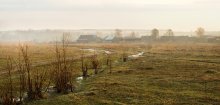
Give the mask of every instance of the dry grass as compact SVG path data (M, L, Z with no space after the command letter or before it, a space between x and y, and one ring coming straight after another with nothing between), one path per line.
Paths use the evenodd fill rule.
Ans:
M50 105L48 104L61 105L69 104L76 105L82 105L89 104L93 105L114 104L118 105L129 104L139 105L144 104L148 104L152 105L157 104L181 104L194 105L219 104L220 102L220 54L220 46L215 44L178 44L178 45L170 43L171 44L99 44L81 45L83 44L71 45L67 48L74 51L69 52L69 56L74 56L76 54L80 59L81 55L78 51L82 48L93 48L103 50L109 50L115 52L111 57L112 62L111 67L111 75L109 72L110 65L106 64L107 56L100 52L97 58L99 61L103 71L94 76L82 81L80 85L74 79L82 74L82 65L80 60L73 62L72 69L74 69L73 81L76 85L78 89L73 93L66 95L55 94L47 99L30 102L29 105ZM144 57L138 59L130 60L127 62L122 62L121 58L125 52L127 55L136 54L140 51L145 51ZM93 75L93 66L90 58L84 58L84 64L87 64L88 75ZM51 69L55 65L48 65L44 67L38 67L38 69L45 70ZM52 52L45 52L41 50L46 55L52 56ZM49 44L47 48L52 48ZM44 56L40 55L39 59ZM53 59L53 57L46 59ZM35 48L33 51L37 51ZM31 58L35 56L34 54Z

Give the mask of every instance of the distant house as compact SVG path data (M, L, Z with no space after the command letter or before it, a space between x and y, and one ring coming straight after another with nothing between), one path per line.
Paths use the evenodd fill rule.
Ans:
M170 41L175 42L181 42L190 41L190 37L186 36L160 36L159 38L155 39L154 37L150 36L142 36L141 39L143 42L166 42Z
M220 37L218 36L214 36L210 37L207 37L207 41L210 43L219 43L220 41Z
M126 37L125 38L124 36L123 41L130 42L136 42L142 40L140 38L128 36Z
M141 41L146 42L150 42L155 41L155 38L151 36L141 36Z
M95 35L80 35L78 39L77 40L78 43L86 43L99 42L101 41L101 39Z
M220 42L220 37L216 37L216 40L219 44Z
M174 36L161 36L159 39L159 41L163 42L172 41L173 41Z
M173 42L185 42L190 41L190 37L186 36L161 36L159 40L162 42L172 41Z
M123 38L117 37L114 35L109 35L103 38L103 42L112 42L110 43L114 42L118 42L123 40L121 39Z
M180 42L189 42L190 41L190 37L188 36L175 36L174 39L175 41Z
M109 35L105 37L104 37L103 41L106 42L113 42L113 41L115 37L114 35Z

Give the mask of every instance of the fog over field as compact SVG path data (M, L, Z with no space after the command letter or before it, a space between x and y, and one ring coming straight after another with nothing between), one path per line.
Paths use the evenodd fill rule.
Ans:
M22 41L29 42L50 42L58 40L62 39L61 38L63 33L66 32L70 33L71 37L71 41L75 42L80 35L96 35L102 38L109 35L115 35L115 30L113 29L106 30L94 29L86 29L82 30L26 30L8 31L0 31L0 41L3 42L24 42ZM130 35L132 31L136 33L136 37L146 36L150 36L151 34L151 30L137 29L124 29L123 32L123 36L125 37ZM175 36L196 36L196 35L195 31L189 32L178 32L174 31ZM211 32L210 30L210 32L206 32L205 35L216 36L220 36L220 32L216 31ZM160 30L160 36L164 36L164 35L166 32L166 30Z
M220 9L220 4L219 0L149 0L130 0L126 1L122 0L79 0L81 1L73 0L0 0L0 41L27 41L44 42L53 41L64 32L71 32L73 42L82 34L96 34L102 37L114 34L113 30L118 29L123 30L123 35L126 36L130 30L136 32L139 36L150 35L150 31L154 28L160 29L160 34L162 37L167 29L172 29L177 36L194 36L196 28L201 27L205 29L207 35L218 36L220 35L219 20L220 16L218 13Z
M220 4L220 0L0 0L0 105L220 105Z

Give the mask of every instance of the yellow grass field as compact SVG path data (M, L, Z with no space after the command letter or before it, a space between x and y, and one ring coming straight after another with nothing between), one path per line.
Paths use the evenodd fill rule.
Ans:
M96 53L100 62L99 73L95 76L92 68L89 68L89 78L79 81L76 79L82 75L80 59L68 62L71 66L73 74L73 84L75 88L74 92L67 94L50 93L46 92L44 99L29 101L25 102L26 104L33 105L68 105L66 104L75 105L153 105L216 105L220 104L220 45L216 44L175 44L171 43L161 44L134 44L124 43L120 44L70 44L67 48L67 57L76 58L81 58L82 49L94 49L97 51L95 52L85 50L85 55L91 55ZM32 64L46 61L50 62L55 59L55 46L50 44L29 44L29 55ZM18 57L18 45L14 44L2 44L0 47L0 67L3 68L6 66L7 56L10 56L16 60ZM105 64L107 56L103 51L104 50L113 52L111 56L113 61L112 66L112 74L109 73L109 67ZM128 58L128 62L122 62L122 55L125 54L130 56L144 51L144 55L134 59ZM54 65L43 65L39 67L33 67L33 70L48 71L52 70ZM18 80L16 80L17 76L17 72L14 72L14 87L18 87ZM90 62L90 58L85 58L85 61L91 66ZM48 72L47 82L50 80L49 76L51 72ZM3 82L5 76L2 74L1 82ZM32 74L37 73L32 70Z

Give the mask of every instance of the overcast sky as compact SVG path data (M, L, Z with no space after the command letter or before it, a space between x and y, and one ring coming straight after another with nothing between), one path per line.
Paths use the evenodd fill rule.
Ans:
M198 27L203 27L207 30L213 30L220 31L220 0L0 0L0 30L30 29L113 29L117 28L124 29L153 29L151 28L167 29L172 28L170 29L181 31L190 31L194 30Z

